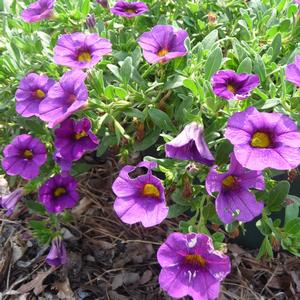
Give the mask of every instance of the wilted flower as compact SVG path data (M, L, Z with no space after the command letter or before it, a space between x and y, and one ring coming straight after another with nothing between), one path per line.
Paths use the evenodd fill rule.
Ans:
M74 207L77 203L79 199L79 195L76 190L77 188L77 183L75 179L71 176L63 176L59 174L49 179L40 187L39 192L39 201L44 205L48 212L53 213L58 213L62 212L66 208L70 208Z
M53 9L55 1L56 0L39 0L33 3L32 3L23 11L21 15L24 21L28 22L30 23L39 21L51 17L53 13Z
M1 207L5 209L6 209L6 215L9 216L13 213L14 210L16 205L20 200L22 198L23 192L23 188L18 188L11 193L7 195L0 197L0 209Z
M229 257L214 249L211 238L204 234L200 233L192 233L188 234L176 233L171 233L167 238L166 242L161 245L157 253L157 259L162 268L159 277L160 287L166 291L171 297L180 298L189 295L195 300L212 300L218 297L220 290L220 283L227 275L231 269Z
M287 116L280 113L270 113L257 111L255 107L248 107L245 111L236 113L230 118L225 132L225 136L234 146L234 153L236 158L241 165L251 170L262 170L266 168L271 168L281 170L287 170L297 167L300 163L300 133L295 122Z
M52 240L51 247L51 248L46 258L46 262L50 265L54 267L58 267L67 263L67 254L65 246L63 241L61 237L56 237Z
M60 81L53 85L48 92L48 97L43 101L42 101L39 108L40 112L40 118L44 121L48 122L48 128L53 128L54 127L66 119L72 114L85 106L88 98L88 92L84 82L86 75L85 73L79 70L71 71L64 74L60 80Z
M55 81L51 79L44 75L39 75L34 73L30 73L21 80L15 96L16 100L16 111L24 117L39 116L39 106L41 102L47 97L48 91L55 83Z
M188 53L185 47L184 42L188 36L188 33L184 30L181 29L177 30L172 26L168 25L155 25L150 32L144 32L140 37L138 41L139 44L143 50L143 54L147 62L151 63L166 62L174 58L184 56Z
M124 17L129 18L135 17L143 14L148 11L148 8L146 4L142 2L132 2L118 1L111 10L111 14L112 13L116 15Z
M39 173L39 168L46 162L47 158L47 153L46 148L42 142L39 139L27 134L23 134L15 137L10 144L5 147L3 151L4 157L2 161L2 166L8 175L13 176L18 175L25 179L31 179L37 177Z
M245 99L249 97L252 90L259 85L260 81L258 76L256 75L244 73L238 74L231 70L222 70L217 72L217 73L213 75L211 80L213 91L216 95L226 100L241 100Z
M109 8L108 1L106 0L97 0L95 1L101 5L101 6L105 8Z
M219 193L216 199L216 211L221 221L226 224L236 221L249 222L257 216L260 215L263 209L263 203L257 202L254 194L249 191L250 188L254 188L262 191L265 187L264 178L260 171L251 171L244 168L238 163L233 153L231 155L230 167L228 171L223 173L219 173L216 166L212 167L206 179L206 190L211 196L214 191Z
M60 154L64 160L70 161L79 160L85 152L95 150L97 147L99 142L96 136L92 133L91 128L91 123L89 119L83 118L82 120L76 121L72 119L68 119L61 123L60 127L55 130L55 146L57 150Z
M153 176L151 170L158 165L154 162L149 162L145 161L138 164L136 167L128 165L122 168L119 175L113 184L112 189L117 197L114 204L114 209L123 222L130 224L133 224L138 222L142 222L143 226L148 227L154 226L161 223L167 216L168 212L165 199L164 188L159 178ZM130 178L129 173L134 171L137 168L143 168L141 167L147 168L147 172L145 175L141 175L135 178Z
M295 85L299 87L300 87L300 56L296 56L295 60L293 64L289 64L286 68L286 79L291 82Z
M93 14L88 14L87 18L86 19L86 23L89 28L94 28L96 24L96 22L95 15Z
M54 48L54 60L56 64L61 65L67 66L73 69L79 69L90 68L97 64L101 60L103 56L111 53L112 51L111 47L112 47L111 43L105 38L101 38L98 34L94 33L90 34L86 34L78 32L74 32L76 33L62 35L58 40L56 45Z
M214 12L209 12L207 16L208 16L208 20L209 24L214 24L216 22L217 16Z
M210 166L214 164L214 158L209 149L204 139L203 131L203 127L198 124L194 122L185 126L182 132L175 138L171 142L166 143L165 148L166 156L177 159L186 160L192 160Z

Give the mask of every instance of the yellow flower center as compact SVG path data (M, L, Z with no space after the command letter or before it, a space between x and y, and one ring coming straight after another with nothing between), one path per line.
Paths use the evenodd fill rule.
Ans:
M236 94L236 90L234 86L230 84L227 85L227 90L232 93L235 94Z
M127 8L129 9L126 9L126 12L131 14L135 14L136 12L137 11L131 8Z
M37 89L35 92L35 96L39 99L41 99L45 98L46 95L45 94L41 89Z
M160 57L162 57L168 54L169 53L168 49L164 48L160 50L157 52L157 55Z
M145 196L156 197L156 198L160 197L160 193L158 189L152 184L146 184L143 189L143 195Z
M270 138L268 134L263 132L256 132L252 137L251 142L251 146L257 148L267 148L271 145L271 141Z
M66 189L62 187L59 187L54 190L54 195L55 197L59 197L64 194L66 194Z
M185 257L185 262L189 264L197 265L203 267L206 265L206 261L205 260L201 255L194 254L190 254Z
M234 176L230 175L231 176L227 176L222 182L222 185L225 187L231 187L235 184L235 180Z
M89 62L93 59L92 58L89 52L83 52L77 57L79 58L77 58L79 62Z
M31 150L26 149L25 151L24 149L23 156L28 159L33 157L33 154Z
M79 132L74 135L74 136L76 140L81 140L79 139L83 138L87 136L87 133L83 130Z

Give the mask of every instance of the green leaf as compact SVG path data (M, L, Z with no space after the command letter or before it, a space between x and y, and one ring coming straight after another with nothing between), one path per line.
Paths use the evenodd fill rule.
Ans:
M299 214L299 212L300 198L296 196L290 195L288 195L286 199L287 202L292 202L286 206L285 211L285 224L286 224L290 221L297 218Z
M199 95L198 88L195 82L191 79L185 79L183 82L183 86L184 86L189 89L191 90L194 95L194 96L198 96Z
M131 57L127 57L122 63L120 70L120 75L124 84L127 85L129 81L132 77L133 67L132 63L132 59Z
M216 161L217 165L221 165L226 163L229 162L229 156L233 149L233 147L231 143L227 140L223 140L217 147L216 154Z
M260 258L267 255L268 256L272 258L273 256L273 252L271 244L269 240L268 236L266 236L263 241L261 246L259 250L259 252L257 256L257 259L261 259Z
M210 50L216 41L217 41L218 37L218 30L214 29L216 30L211 31L207 36L205 36L201 43L202 43L204 49Z
M157 125L159 128L164 129L171 131L176 131L176 129L168 115L164 112L160 110L155 108L151 108L149 111L149 115L155 125Z
M284 201L288 194L290 187L290 185L288 181L281 181L277 183L277 184L270 192L269 198L267 202L267 206L271 212L278 211L282 208Z
M300 231L300 218L298 218L288 221L284 227L285 231L285 233L292 236L297 235L299 235Z
M28 200L25 202L27 206L31 212L32 213L41 215L45 215L46 213L45 209L43 205L33 200Z
M89 12L90 8L90 0L81 0L80 11L83 16L86 17Z
M266 70L265 65L260 55L258 54L257 53L255 57L254 68L254 72L259 75L261 81L264 82L266 78Z
M277 58L280 53L281 49L281 45L282 41L281 34L279 33L277 33L272 42L271 46L273 50L273 54L271 60L272 61L273 61Z
M155 144L159 137L159 136L161 129L162 128L157 128L151 132L139 143L134 145L133 147L135 151L143 151L150 147L154 144Z
M182 214L189 209L189 206L182 206L178 204L174 204L169 207L168 218L175 218L180 215Z
M222 52L222 50L218 47L208 56L205 66L205 77L208 81L210 79L212 75L218 71L221 66L223 57Z
M251 73L252 71L252 60L248 57L246 57L240 64L237 70L237 73Z

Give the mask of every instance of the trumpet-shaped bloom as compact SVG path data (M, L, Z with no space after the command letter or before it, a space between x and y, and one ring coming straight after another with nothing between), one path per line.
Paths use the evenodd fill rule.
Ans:
M211 238L204 234L200 233L192 233L188 234L176 233L171 233L166 240L158 249L157 256L158 261L162 268L159 277L160 287L168 293L171 297L180 298L189 295L195 300L213 300L218 297L220 290L220 283L227 275L231 269L229 257L214 249Z
M116 15L128 18L132 18L143 14L147 12L148 10L148 8L146 4L142 2L132 2L118 1L111 9L111 13L115 14Z
M12 214L17 204L21 199L23 194L23 188L18 188L11 193L7 195L0 197L0 207L4 208L6 211L6 215L9 216Z
M56 0L39 0L33 3L32 3L23 11L21 15L24 21L31 23L39 21L51 17L53 13L53 9L55 1Z
M48 96L45 100L41 102L39 109L40 113L40 118L44 121L48 122L48 128L53 128L54 127L66 119L75 112L84 107L87 103L88 96L88 92L84 82L86 75L85 73L79 70L71 71L64 74L58 83L53 85L48 92Z
M67 254L65 246L63 241L61 237L55 237L52 241L50 250L46 258L46 262L50 265L54 267L58 267L67 263Z
M30 73L21 80L15 96L16 100L16 110L20 115L24 117L39 116L39 108L40 104L47 96L49 89L54 85L55 81L51 79L44 75L39 75L34 73Z
M85 153L96 149L99 143L97 136L92 133L91 128L91 123L89 119L85 118L81 120L77 121L70 119L68 119L61 123L60 127L55 130L55 146L58 151L64 160L70 161L79 160L82 156Z
M177 30L171 25L155 25L150 32L144 32L140 37L138 41L139 44L143 50L143 55L147 62L151 63L166 62L174 58L184 56L188 53L187 52L184 43L189 34L186 31L181 29Z
M154 226L162 222L167 217L168 211L165 199L164 188L159 178L152 175L152 169L158 165L154 162L145 162L138 163L137 167L128 165L122 168L119 175L113 184L112 189L117 197L114 204L114 209L123 222L130 224L141 222L146 227ZM142 167L147 168L147 172L145 175L141 175L135 178L132 178L128 175L137 168L141 168Z
M105 38L101 38L98 34L94 33L90 34L86 34L78 32L74 32L76 33L62 35L58 40L56 45L54 49L54 60L56 64L61 65L67 66L73 69L79 69L90 68L97 64L101 60L103 56L111 53L112 51L111 47L112 47L111 43Z
M198 124L194 122L185 126L183 131L175 138L171 141L166 144L165 147L166 156L177 159L186 160L192 160L210 166L214 164L214 158L209 149L204 139L203 127Z
M49 179L40 187L39 192L39 201L44 205L48 212L53 213L58 213L62 212L66 208L70 208L74 207L77 203L79 199L79 195L76 190L77 188L77 183L75 179L71 176L63 176L59 174Z
M286 67L286 79L291 82L295 85L299 87L300 87L300 56L296 56L294 63L290 64ZM300 6L300 1L299 4Z
M259 85L260 81L258 76L256 75L244 73L238 74L231 70L221 70L212 76L212 79L211 79L213 91L217 96L222 98L226 100L242 100L248 98L250 95L252 90Z
M259 112L253 107L249 107L245 111L236 113L230 118L225 132L225 136L234 146L234 153L236 158L241 165L251 170L262 170L266 168L271 168L281 170L287 170L297 167L300 163L300 133L295 122L287 116L280 113L275 113Z
M39 139L27 134L23 134L15 137L10 144L5 147L3 152L4 156L2 162L2 166L8 175L13 176L18 175L27 180L32 179L38 176L39 172L39 168L46 162L47 158L47 153L46 148L42 142Z
M244 222L250 221L262 213L263 207L263 203L256 201L255 195L249 191L250 188L254 188L262 191L265 187L264 178L260 171L251 171L244 168L238 163L233 153L231 155L231 160L229 170L224 173L219 173L217 170L217 166L212 167L206 179L206 190L211 196L214 191L219 193L216 199L216 210L219 217L222 222L227 224L236 220Z

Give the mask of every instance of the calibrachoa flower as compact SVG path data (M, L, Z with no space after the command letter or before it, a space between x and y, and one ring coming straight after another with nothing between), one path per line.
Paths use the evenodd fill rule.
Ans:
M2 166L8 175L13 176L18 175L25 179L31 179L37 177L39 173L39 168L46 162L47 158L47 153L46 148L42 142L39 139L27 134L23 134L15 137L10 144L5 147L3 152L4 156L2 162Z
M22 198L23 192L23 188L18 188L11 193L7 195L0 197L0 209L1 207L5 209L6 209L6 215L9 216L12 214L17 204L20 200Z
M263 209L263 203L257 201L254 195L249 190L251 187L262 191L265 187L264 178L260 171L251 171L244 168L238 163L233 153L231 154L231 158L229 170L223 173L219 173L216 166L212 167L206 179L206 190L211 196L214 191L219 193L216 199L216 211L221 221L226 224L230 223L236 220L244 222L250 221L259 215L260 215Z
M143 14L148 11L148 8L146 4L142 2L132 2L118 1L111 10L111 14L112 13L116 15L124 17L129 18L135 17Z
M56 0L39 0L33 3L32 3L23 11L21 15L24 21L28 22L30 23L39 21L51 17L53 13L53 9L55 1Z
M50 265L54 267L59 267L57 266L63 265L67 263L67 254L65 246L63 241L61 237L56 237L52 240L51 247L51 248L46 258L46 262Z
M48 91L55 83L55 81L51 79L44 75L39 75L34 73L30 73L21 80L15 96L16 100L16 111L24 117L39 116L39 107L41 102L47 97Z
M48 122L48 128L53 128L54 127L66 119L75 112L84 107L87 103L88 96L88 92L86 87L84 81L87 75L83 72L79 70L71 71L64 74L60 80L60 81L53 85L48 92L47 98L43 101L41 103L39 108L40 112L40 118L44 121Z
M213 91L216 95L226 100L241 100L245 99L249 97L252 90L259 85L260 81L258 76L256 75L244 73L238 74L231 70L221 70L212 76L212 79L211 79Z
M300 87L300 56L296 56L295 60L293 64L289 64L286 68L286 79L291 82L295 85L299 87ZM299 4L300 6L300 1Z
M195 300L212 300L218 297L220 290L220 283L227 275L230 271L231 267L229 257L214 249L211 238L204 234L200 233L192 233L188 234L176 233L171 233L165 242L159 247L157 254L157 259L162 268L159 277L160 287L166 291L171 297L180 298L189 295Z
M136 167L128 165L122 168L119 175L112 185L112 189L117 197L114 204L114 209L123 222L130 224L141 222L146 227L154 226L162 222L167 217L168 211L166 204L164 192L164 188L159 178L153 176L151 170L158 165L154 162L149 162L145 161L138 164ZM145 175L141 175L135 178L130 178L129 173L141 167L147 168L147 172Z
M97 147L99 142L96 136L92 133L91 128L91 121L87 118L83 118L82 120L76 121L72 119L68 119L61 123L60 128L55 129L55 146L58 151L64 160L72 161L80 159L85 152L95 150Z
M70 208L74 207L77 203L79 199L79 195L76 190L77 188L77 183L75 179L71 176L63 176L59 174L49 179L40 187L39 192L39 201L44 205L48 212L53 213L58 213L62 212L66 208Z
M171 25L155 25L150 32L144 32L140 37L138 41L139 44L143 50L143 54L147 62L151 63L166 62L174 58L184 56L187 54L187 51L184 44L185 39L188 37L188 33L184 30L181 29L177 30Z
M281 170L291 169L297 167L300 163L300 133L295 122L287 116L280 113L270 113L257 111L255 107L250 107L244 111L236 113L230 118L225 132L225 136L234 146L234 153L238 161L242 166L252 170L262 170L266 168L271 168Z
M101 6L105 8L109 8L108 1L106 0L97 0L95 1L101 5Z
M185 126L182 132L175 138L171 141L166 144L165 147L166 156L177 159L186 160L192 160L210 166L214 164L214 158L209 149L204 139L203 131L203 127L198 124L194 122Z
M67 66L74 69L80 69L93 67L95 65L101 60L103 56L111 53L112 51L111 47L112 47L111 43L105 38L101 38L98 34L94 33L90 34L86 34L78 32L74 32L76 33L62 35L58 40L56 45L54 49L54 60L56 64Z

